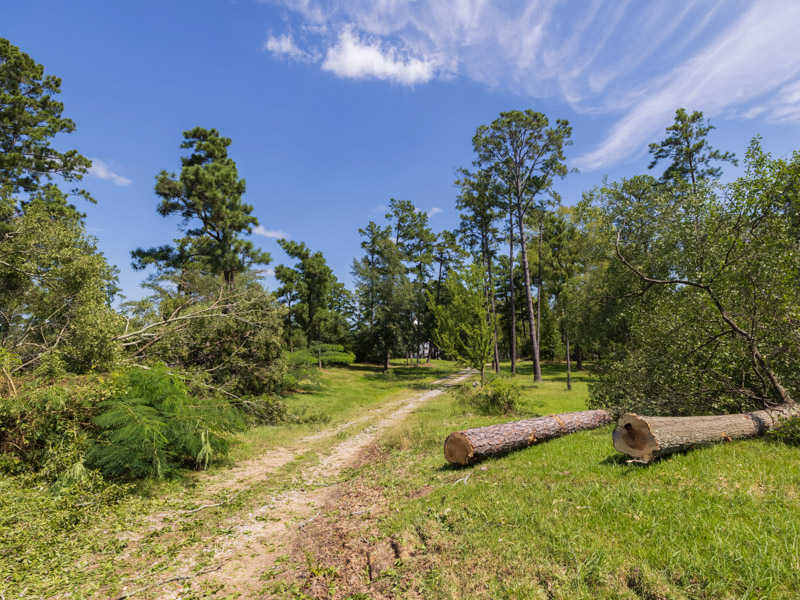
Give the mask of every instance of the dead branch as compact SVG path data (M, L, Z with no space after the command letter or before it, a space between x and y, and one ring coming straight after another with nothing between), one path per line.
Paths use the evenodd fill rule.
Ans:
M134 590L116 597L115 600L124 600L142 592L174 582L189 580L221 569L224 563L219 564L219 565L205 569L191 575L178 575Z
M250 489L248 485L237 492L232 496L221 502L212 504L206 505L201 506L195 509L185 510L179 511L183 514L192 514L210 508L218 507L227 505L233 502L240 494L249 489Z

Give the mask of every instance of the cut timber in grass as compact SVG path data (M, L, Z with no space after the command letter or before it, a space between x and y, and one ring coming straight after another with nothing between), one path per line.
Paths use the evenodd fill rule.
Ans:
M627 413L621 416L613 433L613 442L615 449L637 461L647 463L658 457L692 448L697 445L755 437L763 434L779 425L782 420L800 414L797 404L791 402L769 409L740 414L691 417L650 417Z
M445 441L444 448L445 458L452 464L465 465L474 463L486 457L527 447L535 443L578 431L594 429L613 422L610 413L604 410L591 410L553 415L454 432L449 435Z

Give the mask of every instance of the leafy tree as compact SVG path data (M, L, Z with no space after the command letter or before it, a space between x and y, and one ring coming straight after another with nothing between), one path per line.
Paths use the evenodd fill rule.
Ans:
M97 250L94 239L86 235L82 219L76 211L61 211L65 196L53 187L45 190L49 197L44 197L38 192L32 195L21 213L10 208L10 217L5 221L3 235L0 241L0 345L21 358L13 370L20 371L37 367L45 360L61 362L68 371L80 373L110 368L120 357L121 347L115 339L122 321L109 305L116 291L116 271ZM9 208L14 201L6 199Z
M487 278L484 287L487 296L489 308L487 318L497 324L493 273L493 263L495 262L499 232L495 225L500 215L497 207L499 203L497 185L488 172L482 171L472 174L462 169L460 173L462 178L455 183L461 187L461 192L456 201L456 206L460 212L461 223L458 232L463 243L472 250L473 257L483 268ZM493 344L493 364L495 371L499 373L499 358L497 344L497 332L495 328Z
M428 296L431 309L435 316L436 328L434 334L437 345L450 357L479 371L481 386L485 383L485 365L492 357L495 326L494 319L491 315L485 289L485 273L482 266L472 263L459 272L451 272L446 281L449 303L444 305L436 305L432 295Z
M346 341L349 333L349 325L346 320L347 300L343 297L349 293L337 280L332 270L327 264L321 252L312 252L305 244L286 240L278 240L280 245L289 257L297 261L294 268L280 265L275 268L275 276L282 284L277 294L286 298L288 303L287 328L290 339L290 349L293 345L291 336L296 329L304 335L306 342L338 344Z
M10 185L10 193L33 192L40 188L43 180L51 180L55 175L66 181L79 181L91 166L91 161L79 154L76 150L59 151L50 146L52 139L60 133L70 133L76 129L72 120L62 116L64 106L54 98L60 91L61 81L58 77L43 74L45 68L4 38L0 38L0 182Z
M367 227L358 231L364 239L361 244L366 254L360 259L353 262L353 273L356 283L356 297L358 305L359 322L358 327L359 355L368 359L380 360L387 371L392 353L401 352L407 348L413 332L415 301L414 287L408 277L403 253L393 239L390 227L381 227L371 221Z
M562 207L558 214L553 215L550 221L550 235L548 235L548 245L557 276L551 278L551 287L556 300L556 309L560 317L560 325L566 349L567 371L567 389L571 391L571 370L570 337L574 332L574 325L572 321L575 288L572 284L575 278L582 270L585 255L584 246L585 238L575 224L575 215L572 209Z
M393 224L395 235L395 244L400 249L408 271L414 275L413 283L414 309L415 348L413 353L416 357L416 362L419 366L422 343L421 333L423 325L427 320L426 289L432 275L431 271L434 258L436 236L429 227L427 213L420 211L410 201L390 199L390 212L385 217Z
M533 350L534 376L536 381L541 381L541 369L539 359L539 346L536 337L536 320L534 315L525 221L545 193L551 189L554 177L564 177L567 173L563 151L565 145L570 144L571 128L566 120L558 120L555 127L549 127L549 121L546 115L529 110L504 112L488 126L481 125L473 138L473 146L477 155L476 164L480 167L488 170L507 188L517 220L525 283L526 297Z
M606 186L603 208L616 227L614 244L617 261L639 291L632 296L628 348L623 360L607 365L600 382L591 390L594 405L615 406L658 414L696 414L728 412L792 403L800 384L795 365L800 358L797 315L800 304L800 270L794 214L800 204L800 154L796 153L788 160L772 159L755 140L746 156L746 175L718 191L707 182L699 182L695 192L680 195L662 188L636 198L626 194L624 184Z
M438 236L434 249L434 264L437 265L437 276L434 296L435 300L435 305L439 305L442 300L442 293L443 281L452 270L460 268L467 254L460 245L457 240L455 233L444 229ZM434 344L431 344L430 352L432 353Z
M712 161L726 162L738 164L734 154L729 152L721 152L710 147L706 138L708 134L714 127L706 123L702 112L694 111L690 116L683 107L676 110L675 122L666 128L669 136L660 143L649 144L649 151L654 157L649 166L650 170L663 160L672 161L662 175L662 181L673 182L690 182L694 189L700 179L718 179L722 172L720 167L711 165Z
M181 158L182 166L180 176L163 171L156 178L156 194L162 198L157 210L163 216L180 215L186 228L185 237L175 240L176 245L133 250L133 268L142 269L153 263L164 269L185 269L194 264L213 274L221 274L227 285L233 285L235 276L246 271L251 265L268 264L271 260L268 253L256 249L252 242L241 237L243 233L250 234L259 221L251 215L253 207L242 202L246 182L239 178L235 162L227 155L231 140L220 135L217 130L198 127L183 133L185 141L180 146L191 151L190 156Z

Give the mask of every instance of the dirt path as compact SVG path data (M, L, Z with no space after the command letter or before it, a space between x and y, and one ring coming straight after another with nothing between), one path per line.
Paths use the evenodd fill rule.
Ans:
M192 590L213 590L214 597L224 597L228 594L237 594L237 598L266 598L264 575L269 572L278 558L286 554L298 532L318 516L325 497L334 492L337 481L345 469L356 462L359 455L383 433L423 404L442 393L445 387L459 383L471 375L472 371L466 370L450 377L433 383L441 387L388 403L359 418L303 438L292 448L275 449L258 458L246 461L227 471L206 477L202 483L209 496L224 490L230 497L298 460L310 444L341 435L348 436L319 458L319 462L302 468L296 473L290 486L278 493L251 496L240 511L224 521L229 534L216 539L211 552L216 569L190 579ZM180 598L188 582L168 584L149 593L149 597ZM193 556L179 556L175 557L175 564L185 565L185 574L197 570L197 563ZM154 525L171 517L166 515L153 515Z

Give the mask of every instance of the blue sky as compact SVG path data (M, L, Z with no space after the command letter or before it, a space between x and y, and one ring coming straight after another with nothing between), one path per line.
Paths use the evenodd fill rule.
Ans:
M95 161L92 174L83 181L99 204L85 207L88 227L111 262L120 268L121 287L129 298L139 297L142 274L130 270L130 249L166 243L177 236L177 219L164 219L155 212L154 176L162 169L179 170L181 132L195 126L214 127L234 141L230 151L248 185L246 198L262 226L252 239L273 254L273 266L286 260L275 240L282 234L322 251L340 279L349 284L351 260L360 253L357 229L382 218L389 198L408 199L430 214L434 230L456 227L454 170L472 163L471 139L477 126L491 122L503 110L530 108L572 122L574 143L567 151L569 165L580 170L556 185L568 204L607 175L613 180L646 170L648 143L662 139L677 107L703 111L715 127L711 144L742 156L752 136L761 134L766 148L780 157L800 146L800 3L795 0L607 1L354 0L326 2L311 0L187 0L120 2L7 1L0 22L0 33L45 66L46 72L61 77L65 114L76 121L77 132L57 139L56 146L74 148Z

